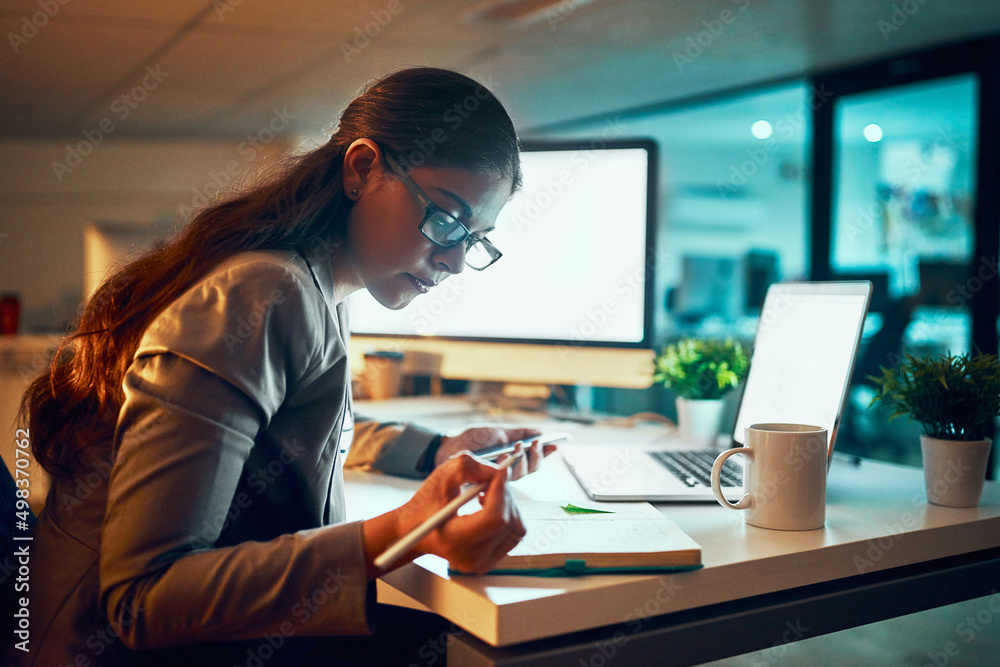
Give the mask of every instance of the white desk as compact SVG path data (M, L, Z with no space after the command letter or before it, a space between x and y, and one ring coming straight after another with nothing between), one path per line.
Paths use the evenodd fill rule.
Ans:
M381 578L379 592L381 601L431 610L468 632L449 645L449 664L584 664L599 651L631 656L627 664L655 655L667 641L676 664L691 664L773 645L818 634L995 592L1000 585L1000 484L988 483L978 508L952 509L927 504L920 469L838 457L829 476L826 528L815 531L783 533L744 525L741 514L714 504L660 505L659 509L702 545L704 569L671 575L592 576L552 579L522 576L450 576L443 560L428 555ZM406 501L416 484L412 481L354 472L348 472L348 507L374 515ZM587 498L556 454L537 473L512 484L517 496L537 500L584 502ZM658 426L644 426L634 429L558 425L561 430L576 430L578 442L609 438L625 442L650 442L663 432ZM727 636L726 647L704 638Z

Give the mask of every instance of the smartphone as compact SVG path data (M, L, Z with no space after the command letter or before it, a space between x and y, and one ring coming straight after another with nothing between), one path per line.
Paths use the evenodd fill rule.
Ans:
M540 445L548 444L569 439L572 434L561 432L554 432L540 435L536 437L489 446L472 452L478 456L487 460L493 461L505 454L509 454L513 452L516 445L520 443L525 448L534 441L538 441Z

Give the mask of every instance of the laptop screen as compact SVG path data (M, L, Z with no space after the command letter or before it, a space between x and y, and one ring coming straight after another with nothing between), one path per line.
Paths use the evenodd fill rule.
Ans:
M751 363L733 435L735 442L745 444L745 428L755 423L794 423L820 426L828 429L828 451L831 455L868 305L871 284L863 282L780 283L769 287L758 323Z

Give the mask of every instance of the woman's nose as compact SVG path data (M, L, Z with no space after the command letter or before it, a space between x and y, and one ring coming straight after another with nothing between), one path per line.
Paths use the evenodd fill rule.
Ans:
M460 242L454 246L446 248L437 248L434 257L435 261L449 272L453 274L460 274L465 268L466 251L465 242Z

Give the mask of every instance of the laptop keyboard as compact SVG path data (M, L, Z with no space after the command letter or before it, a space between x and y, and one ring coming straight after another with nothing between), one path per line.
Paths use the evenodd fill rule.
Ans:
M684 483L689 487L704 486L711 487L711 472L717 453L711 451L693 450L668 450L649 452L653 457ZM742 466L731 458L724 463L720 476L721 486L726 487L742 487Z

